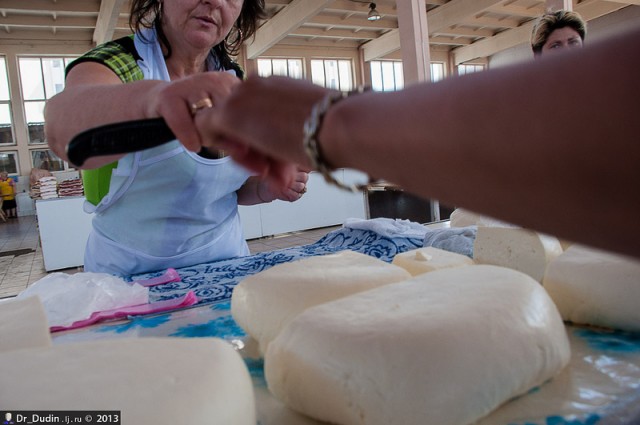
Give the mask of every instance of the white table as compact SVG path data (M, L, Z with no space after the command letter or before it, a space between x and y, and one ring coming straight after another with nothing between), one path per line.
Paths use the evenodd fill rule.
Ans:
M83 266L84 262L84 254L86 242L91 229L92 214L85 213L83 209L85 197L66 197L44 200L36 200L36 207L38 224L45 267L47 271Z

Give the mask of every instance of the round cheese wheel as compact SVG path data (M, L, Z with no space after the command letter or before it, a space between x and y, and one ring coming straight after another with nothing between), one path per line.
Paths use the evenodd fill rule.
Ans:
M556 304L564 320L579 324L586 324L632 331L640 331L640 310L637 305L640 298L640 260L579 245L573 245L549 264L543 282L544 286Z
M307 309L290 323L269 346L265 358L265 374L270 391L292 409L317 419L343 425L367 424L372 425L467 425L486 415L511 398L524 393L557 374L570 360L570 348L564 325L553 303L540 284L521 272L496 266L472 265L422 274L408 281L371 290Z
M270 341L277 336L281 329L300 313L310 307L362 291L411 278L410 273L401 268L365 254L346 250L334 254L312 257L288 263L280 264L242 280L234 289L231 302L231 310L234 320L251 336L258 342L260 352L264 353Z
M548 265L553 259L562 254L563 250L557 238L539 233L528 229L520 228L486 227L479 227L475 238L473 260L479 264L491 264L511 268L527 274L537 281L541 283Z
M166 424L212 425L217 424L256 425L256 416L252 382L244 361L228 342L213 338L191 339L165 338L137 338L57 345L50 348L39 348L11 351L0 354L0 375L4 384L0 386L0 399L3 405L15 410L120 410L123 424L149 425Z

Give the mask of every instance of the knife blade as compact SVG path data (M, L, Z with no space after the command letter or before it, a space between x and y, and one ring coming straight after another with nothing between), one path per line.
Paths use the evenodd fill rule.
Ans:
M79 167L90 157L123 154L139 151L164 144L175 139L175 136L163 118L154 118L113 123L88 129L75 136L67 146L66 153L71 163Z

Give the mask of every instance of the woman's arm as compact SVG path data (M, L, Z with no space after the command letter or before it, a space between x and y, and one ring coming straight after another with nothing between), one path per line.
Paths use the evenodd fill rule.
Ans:
M125 84L107 67L94 62L84 62L73 67L67 76L64 90L48 101L45 110L45 131L48 142L52 149L61 159L67 160L65 149L72 137L84 130L108 123L148 118L164 117L173 132L188 149L198 151L201 145L201 140L193 124L190 105L206 97L212 98L214 104L221 101L239 81L234 75L222 72L210 72L198 74L171 82L152 80L137 81ZM95 157L87 161L83 168L94 168L112 162L119 157Z
M572 240L640 256L640 177L640 145L637 140L640 129L640 86L636 77L640 64L640 29L588 47L581 50L520 65L446 80L438 83L414 85L395 93L368 93L348 98L329 109L319 135L320 144L325 157L332 166L360 169L375 177L395 182L413 193L451 205L460 206ZM264 80L254 79L240 86L222 108L197 118L205 144L216 144L227 150L240 162L283 182L292 163L310 165L301 144L303 123L313 105L326 92L303 82L273 78Z
M146 110L147 95L160 81L141 81L125 85L108 67L90 61L76 65L68 74L65 84L65 89L47 102L45 110L45 130L47 142L56 155L67 161L65 149L72 137L86 129L113 122L122 121L146 117ZM90 159L84 168L92 168L112 162L119 157L102 157Z

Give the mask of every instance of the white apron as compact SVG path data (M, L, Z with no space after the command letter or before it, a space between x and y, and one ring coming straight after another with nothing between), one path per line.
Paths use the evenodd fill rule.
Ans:
M243 234L238 212L236 192L250 176L248 172L228 158L209 160L187 150L175 140L158 147L130 154L121 159L112 174L109 192L96 207L86 202L85 209L94 210L93 229L87 243L84 268L89 272L103 272L124 276L175 267L180 267L250 254ZM145 37L152 42L146 43L136 35L135 46L142 59L139 63L146 79L170 80L160 48L153 31L147 31ZM215 58L211 57L209 66L216 66Z

